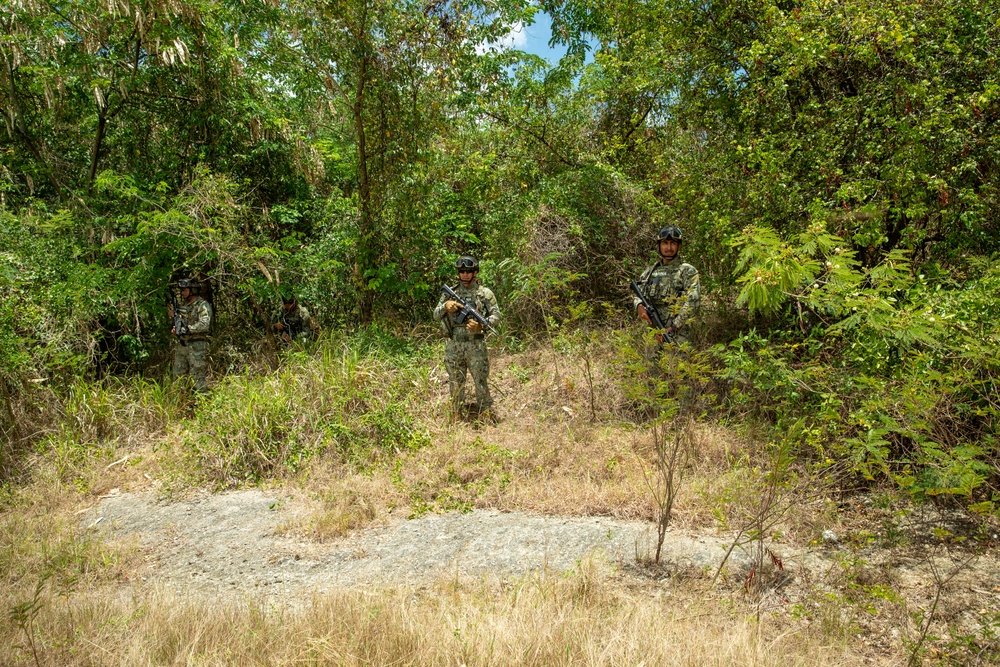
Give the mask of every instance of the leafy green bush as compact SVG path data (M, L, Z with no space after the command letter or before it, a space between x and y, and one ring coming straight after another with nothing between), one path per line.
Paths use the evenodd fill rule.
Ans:
M417 363L420 352L376 332L366 331L353 339L324 339L309 354L292 353L277 371L263 375L246 374L226 377L198 406L186 433L186 445L206 478L225 486L254 482L295 472L310 459L328 451L363 467L399 451L422 447L430 437L416 417L421 394L426 390L426 371Z
M989 511L995 499L998 472L992 464L1000 435L1000 408L995 399L1000 373L1000 307L994 298L1000 288L1000 269L989 262L970 262L971 279L955 280L944 268L934 267L934 276L912 269L905 256L894 251L876 266L864 267L837 237L813 229L785 242L771 231L753 228L742 239L742 300L755 310L784 310L787 329L764 337L752 330L717 351L726 368L719 377L732 383L730 401L781 430L804 418L806 439L816 457L847 460L866 478L886 477L918 496L959 496L982 501L978 507Z

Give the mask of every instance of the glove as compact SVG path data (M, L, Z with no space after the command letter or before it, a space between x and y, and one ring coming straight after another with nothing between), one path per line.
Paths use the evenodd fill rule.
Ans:
M458 311L462 309L462 305L458 302L453 300L448 300L445 305L446 310L449 314L453 314Z
M466 325L466 328L469 333L480 333L485 329L478 321L470 319Z

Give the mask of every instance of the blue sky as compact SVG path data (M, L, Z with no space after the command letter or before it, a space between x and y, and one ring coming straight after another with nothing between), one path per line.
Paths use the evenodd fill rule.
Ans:
M483 52L491 48L513 48L542 57L554 65L566 52L566 46L560 45L550 48L549 43L552 35L551 18L546 12L539 10L534 14L534 21L529 27L517 23L506 36L494 42L481 44L477 49ZM596 46L596 41L590 40L590 47L585 58L585 62L593 62L593 50Z
M535 14L535 22L529 26L521 26L519 31L512 32L510 36L512 45L520 50L543 57L554 63L565 54L566 50L565 46L559 45L554 48L549 47L548 43L551 38L551 19L547 13L540 11Z

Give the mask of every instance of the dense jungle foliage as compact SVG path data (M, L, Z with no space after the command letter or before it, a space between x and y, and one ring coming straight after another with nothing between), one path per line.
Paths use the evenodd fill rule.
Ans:
M328 330L371 325L412 330L424 325L457 253L476 253L506 312L504 343L512 346L559 329L634 326L626 282L652 260L651 238L658 225L675 221L685 232L684 254L701 272L705 300L698 339L715 392L711 418L755 423L815 462L846 462L863 478L892 481L919 496L952 496L982 512L993 512L999 480L1000 353L1000 5L984 0L541 0L287 0L13 0L0 9L0 155L0 388L3 392L4 476L10 475L14 451L38 435L32 415L80 378L138 374L162 377L170 344L165 308L170 280L192 274L209 282L216 311L215 373L239 370L248 356L268 353L260 333L282 287L294 289ZM552 41L569 49L555 64L498 44L541 11L552 16Z

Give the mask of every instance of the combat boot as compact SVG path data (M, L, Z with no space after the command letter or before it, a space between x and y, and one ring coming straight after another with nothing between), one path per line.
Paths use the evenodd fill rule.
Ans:
M495 425L499 423L499 419L495 410L491 407L487 407L479 412L477 421L489 425Z

